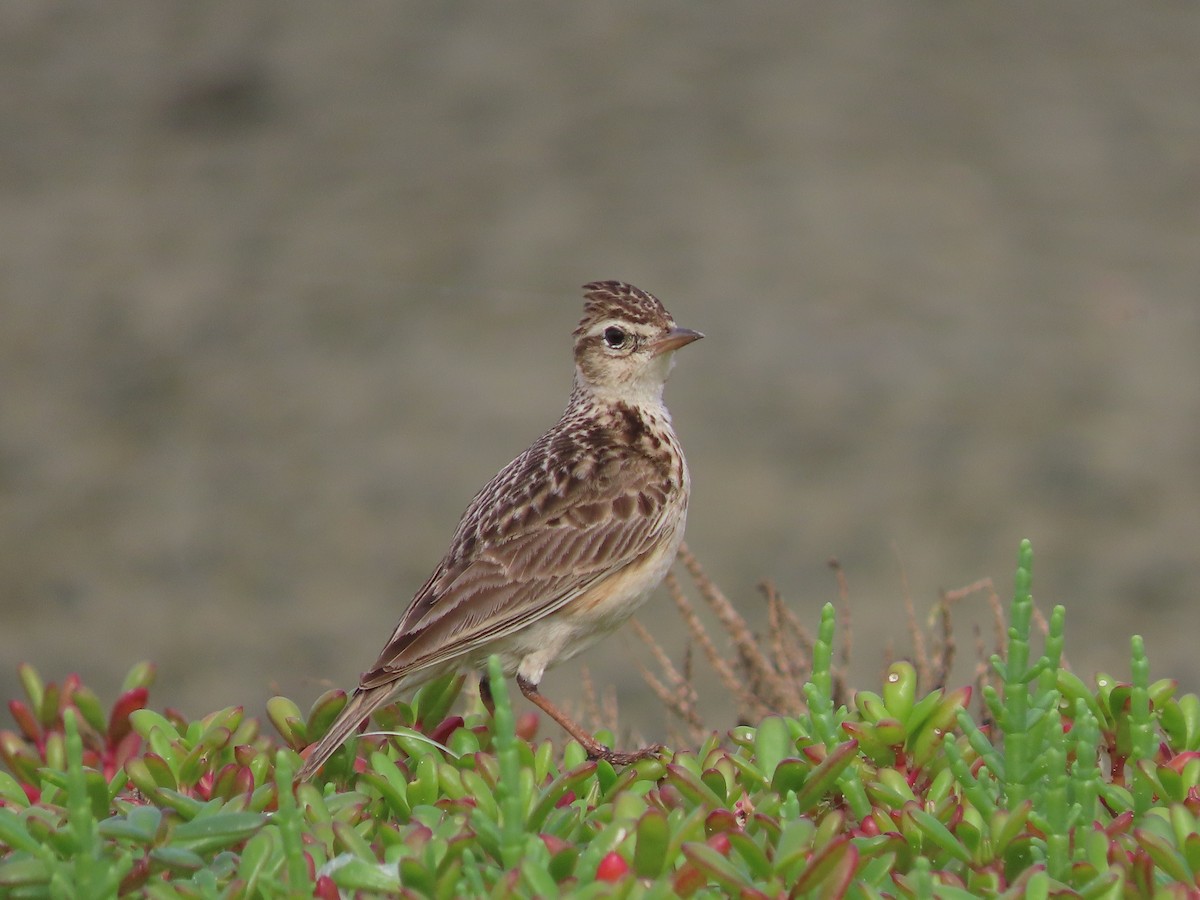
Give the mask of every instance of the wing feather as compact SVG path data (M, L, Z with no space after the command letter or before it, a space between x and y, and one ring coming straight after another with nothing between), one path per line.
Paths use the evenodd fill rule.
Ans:
M556 480L545 465L537 468L533 484L526 482L524 513L501 518L486 532L466 533L478 519L476 507L495 503L489 494L505 489L512 466L502 472L474 500L463 517L448 555L415 598L371 671L362 676L361 690L388 684L413 672L450 661L556 612L609 574L655 548L672 518L667 507L675 487L670 482L670 473L644 456L633 455L625 459L618 477ZM538 487L548 487L539 500Z

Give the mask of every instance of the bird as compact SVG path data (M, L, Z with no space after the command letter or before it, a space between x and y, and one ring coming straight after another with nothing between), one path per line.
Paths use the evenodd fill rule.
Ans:
M581 744L589 757L624 766L661 750L658 745L631 752L614 751L594 738L539 691L542 676L551 665L570 659L619 627L644 603L672 566L683 538L691 483L688 467L662 396L677 350L703 337L699 331L679 327L661 302L650 293L618 280L584 284L584 314L573 334L574 376L566 410L553 426L499 472L474 497L461 517L445 555L412 600L374 663L331 726L307 756L296 780L308 780L367 718L396 695L449 672L485 669L489 655L498 654L505 677L515 676L520 692ZM491 709L489 683L482 675L479 688L486 706Z

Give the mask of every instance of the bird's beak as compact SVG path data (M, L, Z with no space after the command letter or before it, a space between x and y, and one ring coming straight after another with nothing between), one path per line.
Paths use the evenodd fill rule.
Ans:
M685 328L673 328L666 335L650 344L650 348L654 357L678 349L704 337L700 332Z

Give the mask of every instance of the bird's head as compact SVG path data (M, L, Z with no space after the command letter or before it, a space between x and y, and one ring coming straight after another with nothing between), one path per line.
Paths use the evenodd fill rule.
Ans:
M632 403L661 401L663 387L673 364L674 351L704 336L699 332L676 326L673 318L656 297L629 284L614 280L586 284L584 315L574 334L574 352L577 385L599 398L621 400Z

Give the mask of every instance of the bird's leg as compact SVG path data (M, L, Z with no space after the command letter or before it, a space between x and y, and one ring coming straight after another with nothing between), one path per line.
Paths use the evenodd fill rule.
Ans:
M479 683L479 694L482 702L490 717L494 717L495 711L495 705L491 690L490 680L487 675L481 675Z
M589 759L603 759L614 765L628 765L639 760L653 757L663 749L662 745L652 745L633 752L624 752L612 750L598 741L539 692L538 686L518 674L517 683L524 696L558 723L565 731L585 748Z

